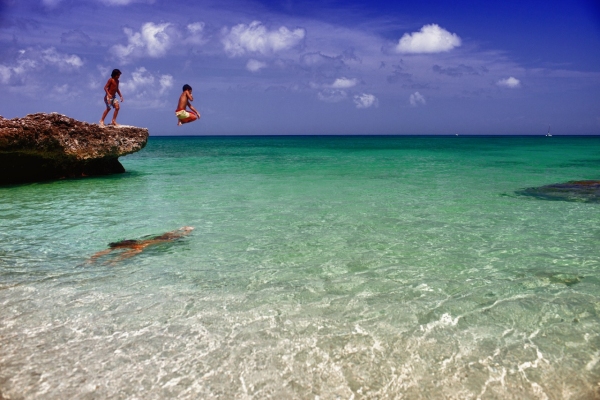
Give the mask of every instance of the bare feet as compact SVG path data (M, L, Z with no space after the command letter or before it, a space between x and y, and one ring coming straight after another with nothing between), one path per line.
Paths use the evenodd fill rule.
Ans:
M100 127L105 127L104 121L100 121L99 124Z
M110 125L113 126L118 127L121 125L116 122L117 121L112 121Z

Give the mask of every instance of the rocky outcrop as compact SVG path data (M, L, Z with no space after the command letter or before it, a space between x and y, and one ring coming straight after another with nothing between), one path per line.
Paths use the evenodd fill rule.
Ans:
M60 114L51 114L37 113L9 120L0 116L0 185L69 178L120 173L125 171L118 158L138 151L145 147L149 136L148 129L128 126L113 127L109 126L104 127L79 121Z
M531 196L539 199L548 200L556 200L580 202L591 203L600 203L600 180L583 180L581 181L570 181L565 183L561 183L523 189L515 192L519 195Z

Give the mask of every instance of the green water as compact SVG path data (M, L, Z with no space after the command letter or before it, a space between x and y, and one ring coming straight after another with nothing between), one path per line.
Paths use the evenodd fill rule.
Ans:
M600 397L600 204L542 200L515 194L519 189L573 180L600 179L600 137L465 137L333 137L151 138L144 151L120 159L128 172L122 175L0 188L0 399L162 399L166 398L415 399L447 398L466 399L579 399ZM136 256L122 260L109 255L93 263L88 259L112 242L160 234L183 226L194 226L194 233L180 240L151 247Z

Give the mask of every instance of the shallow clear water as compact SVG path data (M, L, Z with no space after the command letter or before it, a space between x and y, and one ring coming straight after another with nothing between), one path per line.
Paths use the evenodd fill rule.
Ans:
M152 138L144 151L121 159L128 172L122 175L0 188L0 398L86 399L239 398L357 399L362 398L457 398L581 399L600 397L600 204L543 200L515 195L517 189L573 180L600 178L600 137L348 137ZM143 253L124 260L109 255L91 264L89 257L115 241L161 234L186 225L196 227L192 234L180 240L147 248Z

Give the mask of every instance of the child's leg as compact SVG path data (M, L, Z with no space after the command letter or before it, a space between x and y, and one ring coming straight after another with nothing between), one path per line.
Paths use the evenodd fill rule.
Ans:
M103 126L104 126L104 121L106 117L110 110L110 108L106 108L104 112L100 121L100 125Z
M113 125L118 125L116 122L116 118L117 118L120 107L119 103L116 101L115 100L114 111L113 117L111 123Z
M188 113L191 115L187 118L183 119L180 120L181 123L187 123L195 121L197 119L198 119L197 115L194 113Z

